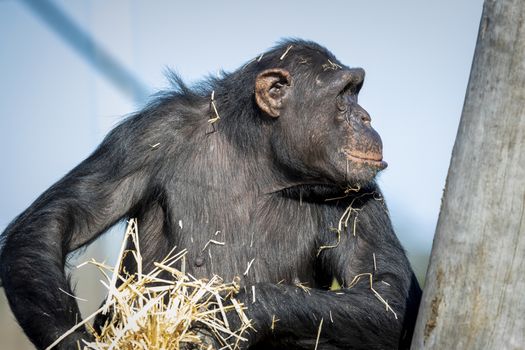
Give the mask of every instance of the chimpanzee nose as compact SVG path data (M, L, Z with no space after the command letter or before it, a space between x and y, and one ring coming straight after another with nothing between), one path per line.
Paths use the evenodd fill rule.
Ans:
M358 105L357 104L354 110L354 118L359 121L363 123L367 124L371 122L371 118L367 111L360 106Z

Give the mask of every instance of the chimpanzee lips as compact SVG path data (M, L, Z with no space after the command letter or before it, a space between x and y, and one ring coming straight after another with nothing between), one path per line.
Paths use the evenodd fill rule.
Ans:
M378 168L381 170L386 168L389 165L384 161L382 159L382 155L378 153L345 153L348 159L355 163L359 163L370 166Z

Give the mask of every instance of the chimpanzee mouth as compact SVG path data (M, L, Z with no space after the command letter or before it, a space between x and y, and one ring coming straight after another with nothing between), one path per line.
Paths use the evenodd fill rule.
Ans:
M363 155L360 154L359 156L350 154L345 152L347 159L355 163L362 164L378 168L381 170L385 169L388 165L387 162L383 161L381 155L370 155L372 156L365 155L367 156Z

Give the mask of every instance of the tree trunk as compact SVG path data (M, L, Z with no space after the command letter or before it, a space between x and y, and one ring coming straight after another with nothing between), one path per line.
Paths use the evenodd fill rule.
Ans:
M484 6L467 94L450 166L440 215L438 223L420 311L411 349L523 349L525 345L525 23L525 0L486 0Z

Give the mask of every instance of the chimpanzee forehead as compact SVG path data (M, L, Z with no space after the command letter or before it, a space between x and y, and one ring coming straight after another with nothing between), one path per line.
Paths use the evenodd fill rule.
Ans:
M338 66L343 66L339 60L328 50L324 47L314 42L295 39L283 41L263 55L267 56L273 63L290 64L306 64L306 63L322 65L326 63L335 67L334 64Z
M316 53L327 58L331 59L336 60L335 56L326 48L314 42L310 41L303 40L297 39L288 39L280 42L268 52L270 53L273 52L277 53L282 52L284 53L283 50L293 50L300 53Z

